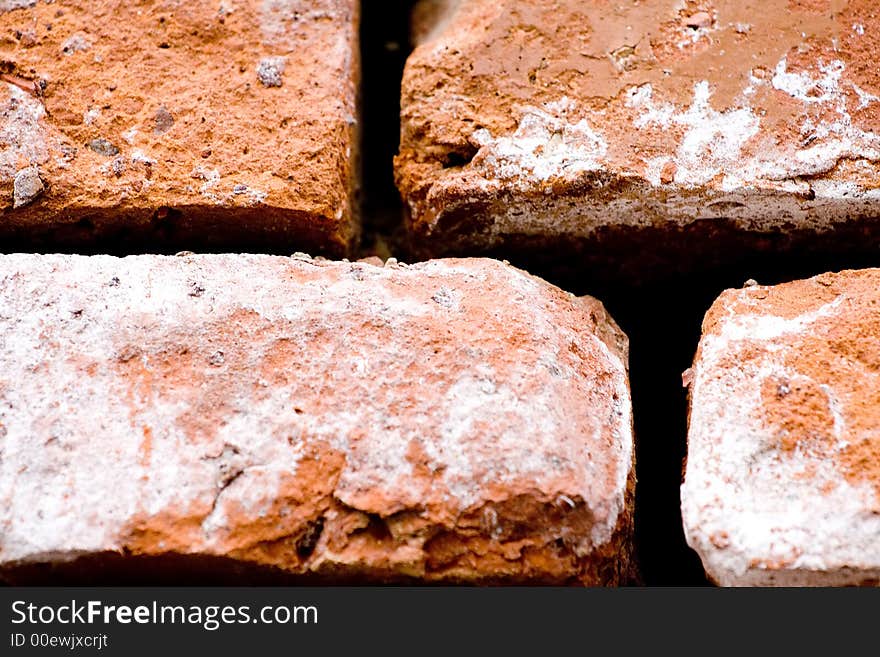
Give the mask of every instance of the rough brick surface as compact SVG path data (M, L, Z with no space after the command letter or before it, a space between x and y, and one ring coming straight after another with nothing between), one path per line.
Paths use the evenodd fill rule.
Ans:
M13 255L0 259L0 562L10 578L27 564L113 554L218 556L241 562L350 581L388 580L618 584L630 576L634 472L626 339L596 300L574 297L511 266L487 259L432 261L408 267L265 256L95 257Z
M221 2L140 1L0 2L0 196L3 200L2 236L32 249L34 240L92 246L96 240L146 240L151 251L161 244L247 247L286 244L293 247L337 254L347 250L359 231L356 214L356 86L359 79L356 0L225 0Z
M880 582L880 269L829 274L773 287L756 286L724 292L705 317L703 335L692 372L690 421L686 475L682 490L683 519L689 544L699 553L710 577L724 585L830 585Z
M833 228L859 246L869 228L876 240L880 203L880 86L876 54L880 45L880 11L873 0L843 2L796 0L683 2L678 0L621 3L575 0L549 1L437 0L420 5L413 28L419 44L407 63L402 92L402 140L396 164L398 184L409 208L416 249L436 254L555 247L583 252L583 258L614 261L628 256L644 267L663 257L662 269L715 257L726 258L732 244L742 250L811 242L816 233Z

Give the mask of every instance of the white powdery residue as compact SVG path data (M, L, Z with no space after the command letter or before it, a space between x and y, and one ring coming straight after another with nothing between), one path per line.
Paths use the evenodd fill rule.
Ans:
M801 130L808 133L812 146L797 151L794 156L796 164L794 171L788 171L787 175L817 175L832 170L842 158L880 160L880 135L856 127L848 110L845 86L841 81L846 65L837 59L828 64L819 63L820 76L814 77L807 72L792 73L787 70L787 59L783 56L776 68L772 83L775 88L788 94L809 106L823 104L834 110L836 117L815 122L808 118ZM850 81L848 84L859 99L860 109L878 100L876 96L869 94Z
M101 111L99 107L90 107L84 112L83 119L83 123L86 125L93 125L100 116L101 115Z
M33 558L34 552L104 549L112 537L109 527L130 517L137 507L137 487L131 485L130 473L137 470L137 455L124 447L106 443L99 449L84 444L81 438L65 430L65 422L56 418L64 406L53 408L51 403L27 377L18 378L16 390L6 394L5 402L31 404L30 419L23 422L4 417L7 432L4 438L0 476L4 484L0 496L3 501L3 552L6 559ZM130 428L111 419L101 419L95 435L117 430L123 435ZM88 462L78 463L76 468L64 468L64 452L89 454ZM55 377L68 375L69 368L50 367L45 373L56 381L63 381ZM70 513L70 499L76 500L77 508L89 509L88 519ZM105 391L102 386L91 384L85 391L99 394Z
M730 315L721 320L720 331L703 336L693 382L686 477L682 489L682 514L688 542L699 553L709 574L723 585L792 583L812 578L813 584L838 579L859 578L858 570L880 567L880 518L870 512L877 502L871 483L852 485L825 451L804 446L785 454L779 449L778 438L759 412L765 405L762 389L766 381L785 380L795 383L806 377L787 368L784 355L791 352L792 336L808 333L818 319L831 316L839 303L838 299L792 319ZM846 421L832 386L820 384L832 414L836 450L845 446ZM760 354L746 359L740 358L743 341L760 343ZM784 564L784 570L774 570L774 564ZM731 358L740 365L730 368Z
M859 23L856 23L852 25L852 29L854 32L860 36L864 36L865 30L864 25Z
M249 188L247 194L252 204L260 204L264 203L268 196L268 192L261 190L253 188Z
M461 277L465 280L483 283L487 281L487 275L485 270L474 265L480 260L474 259L450 259L438 259L415 263L411 268L413 272L421 272L430 277L440 279L450 277Z
M826 395L828 400L828 406L833 418L833 432L839 449L843 448L849 443L845 440L846 422L840 401L831 386L824 384L820 384L820 387Z
M118 300L118 312L144 314L159 321L173 320L182 307L181 299L186 299L192 290L192 284L197 277L188 277L183 271L175 270L165 278L163 286L153 284L153 273L150 259L145 257L128 257L125 262L127 266L125 281L136 290L143 290L137 294L127 295Z
M510 286L526 297L530 298L539 293L541 285L538 279L519 270L513 267L508 267L503 271L506 275L506 281Z
M674 118L675 123L685 126L687 130L677 151L675 181L686 184L705 184L719 173L735 165L740 159L741 150L745 143L758 132L759 120L748 107L717 112L709 104L710 93L708 81L701 81L694 86L694 101L688 110Z
M864 109L874 102L880 102L880 97L865 91L858 85L854 83L851 83L854 91L859 99L859 103L856 109Z
M434 302L451 311L456 312L460 309L460 303L462 298L462 294L456 290L442 285L431 297Z
M222 544L222 536L226 530L234 528L228 521L230 510L234 509L236 514L245 514L254 519L264 516L276 500L283 479L288 473L279 467L263 466L254 466L249 468L220 492L217 498L216 505L210 514L204 518L201 525L207 546Z
M437 440L423 442L424 450L434 463L444 467L442 477L449 492L463 508L469 508L483 498L483 490L489 483L508 482L522 476L545 475L548 471L548 457L554 452L551 442L562 428L557 426L551 413L545 411L553 408L548 399L531 399L528 406L521 403L513 389L504 384L498 385L490 368L481 366L476 372L465 374L448 389L443 406L449 410L440 427ZM491 444L487 444L474 427L477 423L493 426L507 414L516 415L520 420L513 424L520 430L513 432L508 430L496 435ZM533 441L523 441L523 435L533 435ZM477 478L477 469L482 471L484 479ZM503 419L504 426L511 426L509 419ZM540 407L544 412L535 412Z
M324 312L331 315L343 316L355 308L374 316L376 319L392 317L397 321L407 318L428 315L434 310L429 301L417 301L407 295L397 295L388 286L378 285L371 287L369 295L365 297L366 284L354 276L336 280L327 288L328 298L335 300L331 306L324 300ZM363 274L378 277L386 277L384 270L373 267L369 269L363 268Z
M257 519L268 513L281 494L283 482L295 477L305 444L307 432L299 418L290 414L290 391L280 387L256 402L250 396L229 400L239 410L219 427L214 443L224 446L224 450L212 466L216 474L216 495L213 510L201 523L206 543L211 546L222 546L226 532L231 528L227 521L230 510ZM262 431L253 431L253 417L263 418Z
M210 169L200 164L194 168L190 175L193 178L204 181L199 190L201 195L215 202L219 202L221 200L214 190L220 179L220 174L218 168Z
M871 194L866 192L859 184L853 181L841 180L816 179L810 182L810 186L816 197L823 198L870 198ZM874 190L876 192L880 190Z
M683 126L687 129L671 161L675 164L674 182L688 185L704 184L722 174L721 191L733 191L760 183L772 183L774 189L784 191L793 177L818 175L830 171L844 158L872 161L880 160L880 135L855 127L847 107L847 90L851 89L858 99L858 110L880 100L851 81L844 81L845 64L838 60L825 64L819 61L816 77L807 72L789 72L787 60L784 56L777 65L771 79L763 80L752 75L740 98L747 99L753 96L758 87L768 84L798 100L809 108L829 108L834 112L832 118L806 118L801 128L805 147L791 149L769 144L754 156L742 157L742 147L759 133L760 120L748 106L719 112L709 106L710 90L706 80L695 85L693 102L685 112L669 103L655 103L650 83L629 89L626 104L639 111L633 122L636 128ZM655 158L646 163L645 177L654 185L660 184L660 170L669 161ZM859 194L864 196L865 190L860 188Z
M738 315L725 321L719 336L719 340L730 342L744 340L772 340L788 334L796 334L803 331L812 324L821 319L831 316L843 300L842 295L814 310L789 319L772 315L750 314Z
M677 47L681 50L696 43L705 38L710 39L711 33L721 29L717 22L717 16L714 11L710 13L704 12L700 12L688 18L685 23L679 30L679 35L683 38L677 43Z
M769 83L769 80L763 77L757 77L753 68L749 73L749 79L748 83L742 92L743 98L748 98L756 93L757 89Z
M633 123L637 128L641 128L652 125L656 125L665 128L671 125L676 114L676 108L670 103L665 103L657 107L653 101L653 89L651 84L647 83L630 89L626 101L626 106L642 110Z
M783 57L778 63L771 81L773 87L788 94L804 103L826 103L838 98L840 90L840 81L846 65L841 61L836 60L827 65L820 65L821 76L817 78L812 77L808 72L792 73L787 71L787 58Z
M688 30L685 34L685 38L677 43L677 47L681 50L696 43L701 39L708 36L711 31L709 28L702 27L692 30Z
M749 363L741 371L725 370L725 376L717 378L718 365L707 362L698 364L693 393L687 471L682 490L682 514L689 543L699 552L709 573L725 585L739 584L761 568L760 563L786 562L789 569L818 570L880 564L876 537L880 522L867 516L875 493L870 485L854 486L847 482L830 458L801 449L782 455L775 446L777 439L768 432L754 410L762 408L761 385L768 377L792 378L776 356L769 355L757 364Z
M7 296L10 307L0 304L0 315L20 318L15 327L2 332L2 369L17 382L3 391L4 405L17 410L2 419L8 434L0 444L0 479L13 490L0 490L5 516L11 522L3 544L5 558L40 559L36 551L54 551L61 558L71 558L81 551L104 550L117 544L117 529L139 513L161 510L190 498L189 491L202 489L210 480L207 468L180 460L185 439L178 432L156 433L150 440L148 427L167 427L182 410L180 404L168 403L161 398L144 398L127 390L126 383L100 366L93 376L83 376L79 362L105 362L121 327L89 319L77 320L71 313L85 308L86 318L99 303L95 288L105 285L120 270L107 264L112 260L103 256L73 260L47 256L40 262L46 271L56 272L68 285L20 290ZM23 266L17 267L13 256L5 257L11 271L28 271L27 258L18 258ZM45 305L43 312L35 314L26 309L35 301ZM128 269L119 276L127 282L138 275ZM53 336L49 342L36 337L48 329ZM87 509L89 513L71 513L71 509ZM48 389L45 380L54 381Z
M633 431L630 393L626 373L626 364L608 348L602 340L594 338L596 344L607 360L612 366L614 395L612 399L612 413L616 415L616 422L612 422L612 442L610 448L611 453L610 458L615 465L614 486L617 495L610 500L610 508L605 510L607 521L603 523L596 523L591 529L591 538L593 545L600 545L610 539L616 526L619 515L624 509L626 504L625 495L628 479L633 463L635 445Z
M830 171L843 159L851 159L863 158L873 161L880 160L880 135L875 135L847 125L836 122L828 126L831 132L837 132L842 138L830 139L814 147L799 151L795 155L795 161L800 165L797 170L798 175L818 175Z
M658 186L662 184L662 175L664 167L675 160L670 156L659 156L657 157L648 159L646 162L645 174L646 179L654 186Z
M674 179L677 183L689 185L705 184L721 173L733 168L739 163L742 146L758 132L760 121L749 108L730 109L720 112L713 109L709 102L711 94L708 82L704 80L694 85L694 101L686 111L680 112L668 103L656 108L652 99L652 87L647 84L630 91L627 101L628 105L643 110L634 122L637 128L654 125L665 128L675 125L685 126L686 130L676 154Z
M556 116L564 115L568 112L573 110L576 108L576 104L574 100L566 96L562 96L559 100L551 101L545 104L545 110Z
M283 307L280 313L280 317L286 321L291 322L296 322L301 320L307 315L307 309L300 304L294 304Z
M260 11L260 23L264 43L271 45L296 42L297 29L301 24L311 22L324 20L329 24L342 22L337 2L324 0L317 2L310 0L262 0Z
M0 128L0 180L12 180L23 161L32 166L44 163L48 160L47 133L42 121L45 116L45 109L41 102L15 85L5 83L5 87L10 97L0 105L0 113L3 117Z
M629 394L623 365L597 337L590 337L583 348L596 354L596 361L612 373L612 387L617 399L596 410L592 433L579 440L563 440L567 430L565 417L556 411L557 403L553 386L544 386L539 393L530 393L527 402L516 387L507 382L500 382L491 367L481 366L464 374L449 387L443 403L447 415L440 427L438 439L422 444L426 454L442 471L442 479L450 495L465 509L485 500L485 488L492 484L539 480L564 472L576 479L575 487L564 492L569 496L579 495L589 506L595 520L588 535L580 537L579 553L586 554L611 538L625 505L625 493L632 462L633 443ZM485 442L482 426L499 426L491 443ZM602 428L607 420L611 436L603 440ZM514 381L528 377L523 374L505 377ZM611 480L604 478L610 463Z
M143 164L149 166L156 165L156 160L147 156L144 152L139 149L133 149L130 154L129 158L132 164Z
M553 114L548 105L546 110L530 107L526 108L515 132L509 136L496 138L485 128L476 130L471 138L481 147L471 163L488 177L502 180L531 179L545 180L599 169L607 150L607 145L604 139L591 128L585 119L573 124ZM563 99L552 106L558 113L566 113L570 104Z
M128 435L152 426L148 450L141 449L146 445L140 443L135 470L142 474L141 484L135 493L133 513L152 516L177 507L182 499L191 503L197 500L205 501L214 477L213 465L206 461L198 461L189 448L189 440L182 429L176 425L176 419L190 410L189 405L179 399L165 400L161 394L135 401L127 410L113 403L112 413L129 413L133 426L128 428ZM145 371L155 371L156 361L143 357L142 363ZM126 392L124 386L114 385L117 399L124 399ZM82 481L82 487L95 486L92 482ZM112 440L112 436L105 435L101 439ZM125 521L125 517L113 519ZM134 446L138 441L130 441Z
M348 429L333 446L346 454L346 467L341 472L334 494L340 501L356 508L360 506L359 498L370 491L380 492L391 498L399 499L406 505L421 503L420 489L414 482L413 465L408 455L411 442L419 438L418 427L397 425L397 418L388 418L393 424L382 423L375 412L360 412L359 423ZM355 442L348 438L357 434L362 430L368 438ZM333 421L332 414L329 419Z

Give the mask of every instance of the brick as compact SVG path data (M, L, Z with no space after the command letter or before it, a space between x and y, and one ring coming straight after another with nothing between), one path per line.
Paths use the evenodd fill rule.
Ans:
M875 584L880 580L880 343L880 269L828 274L771 287L756 285L724 292L707 313L693 370L687 373L691 399L686 474L681 493L684 525L688 543L700 554L709 577L722 585L826 585Z
M874 0L853 0L839 6L810 0L770 0L757 6L735 0L615 3L575 0L529 2L474 0L437 2L422 3L414 16L414 32L419 44L407 62L402 91L402 139L396 163L396 179L408 209L414 248L422 253L521 253L553 260L574 255L587 264L618 265L656 272L697 267L756 251L789 248L857 248L878 243L880 208L880 82L875 56L880 44L880 13ZM833 229L837 242L826 239Z
M166 247L286 248L344 255L358 238L357 171L358 2L354 0L240 0L233 2L95 2L0 2L0 112L0 197L4 206L0 237L33 250L36 244L61 245L97 250L96 244L147 244L147 252Z
M634 470L626 338L594 298L575 297L508 265L485 259L432 261L415 265L354 263L254 255L93 257L12 255L0 259L0 568L11 580L27 579L28 566L87 558L108 555L226 560L331 581L505 582L619 584L630 577Z

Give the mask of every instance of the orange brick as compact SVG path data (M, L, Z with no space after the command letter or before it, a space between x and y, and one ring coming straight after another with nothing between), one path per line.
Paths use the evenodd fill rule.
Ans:
M724 292L708 312L693 370L688 375L691 399L686 477L681 492L683 518L688 543L700 554L709 577L723 585L848 585L880 582L880 323L880 269L831 274L771 287L756 285Z
M100 243L146 244L146 250L173 247L289 248L343 254L357 238L357 86L359 79L357 35L358 3L354 0L203 2L95 2L0 2L2 143L0 150L0 195L7 200L0 235L28 246L59 243L88 248Z
M837 231L838 245L861 249L880 242L880 76L876 63L880 40L880 17L875 0L855 0L840 4L799 0L769 0L758 5L737 0L617 2L464 0L422 3L414 23L418 46L407 62L402 91L402 137L395 175L407 205L415 250L428 254L519 253L556 259L564 255L585 263L651 268L658 272L703 265L757 250L810 245L830 247L829 231Z
M334 581L504 582L618 584L630 577L634 470L626 339L595 299L574 297L511 266L488 260L443 260L405 266L246 255L106 257L12 255L0 257L0 528L0 569L15 582L40 563L77 569L77 558L100 562L105 555L226 561Z

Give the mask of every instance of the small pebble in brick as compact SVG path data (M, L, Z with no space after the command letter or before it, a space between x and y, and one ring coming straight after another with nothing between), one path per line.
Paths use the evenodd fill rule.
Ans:
M111 157L116 155L120 152L118 148L106 139L102 138L98 138L90 141L87 145L94 152L107 157Z
M163 134L169 130L170 130L174 123L174 118L170 111L164 106L160 106L156 112L154 122L155 120L154 134Z
M280 87L282 84L282 77L285 67L285 59L282 57L268 57L260 60L256 70L259 81L266 87Z
M44 191L44 185L39 174L37 167L28 167L17 172L14 179L13 203L13 207L17 208L30 203Z

